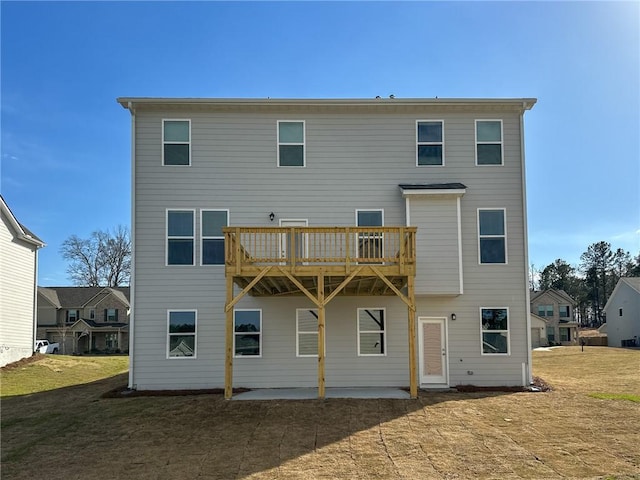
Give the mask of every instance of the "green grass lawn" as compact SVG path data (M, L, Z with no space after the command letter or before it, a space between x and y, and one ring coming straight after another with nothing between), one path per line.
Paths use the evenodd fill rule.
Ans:
M43 355L36 362L20 364L13 368L3 368L1 374L0 397L8 397L29 394L89 383L123 373L127 371L129 359L127 356L77 356L55 355Z

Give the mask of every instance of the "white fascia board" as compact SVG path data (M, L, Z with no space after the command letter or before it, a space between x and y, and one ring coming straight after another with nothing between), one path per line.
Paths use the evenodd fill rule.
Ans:
M462 197L466 193L466 189L412 189L410 190L403 190L402 194L404 198L412 196L442 196L444 195L449 196Z

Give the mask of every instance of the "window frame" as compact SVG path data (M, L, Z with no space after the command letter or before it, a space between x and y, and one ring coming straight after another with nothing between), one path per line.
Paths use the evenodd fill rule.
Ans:
M167 327L166 334L167 332L166 349L166 359L171 360L197 359L197 337L198 313L197 309L167 309ZM194 330L193 334L184 332L170 333L170 320L172 312L178 312L182 313L189 312L194 312ZM173 336L194 336L194 354L191 356L170 356L170 338Z
M502 207L484 207L480 208L477 208L477 226L478 248L478 265L508 265L508 247L507 224L507 219L506 208ZM503 211L503 229L504 233L501 235L481 235L480 222L480 211ZM481 240L484 238L504 238L504 262L482 262L481 247Z
M306 121L304 120L290 119L292 120L277 120L276 132L277 136L277 168L306 168ZM281 145L294 145L292 146L300 145L303 147L302 152L302 165L280 165L280 149ZM297 142L290 142L282 143L280 140L280 123L302 123L302 133L303 137L301 143Z
M482 356L511 356L510 341L510 314L509 307L505 306L482 306L479 308L480 340L480 352ZM502 329L498 330L497 329L485 330L483 323L483 310L506 310L507 320L507 330ZM507 347L507 352L505 353L500 352L494 353L484 352L484 333L506 333Z
M196 209L192 208L167 208L165 211L165 266L170 267L188 267L196 265ZM193 245L192 249L193 253L192 264L177 264L169 263L169 241L170 239L180 240L191 239ZM169 212L191 212L192 216L192 224L193 232L192 236L169 236Z
M205 236L203 226L203 212L226 212L226 226L229 226L230 222L230 213L229 209L224 209L206 208L200 210L200 266L211 267L225 267L224 254L224 234L221 236ZM204 248L205 240L212 240L221 239L223 242L223 263L204 263Z
M263 313L261 308L240 308L238 309L234 308L233 311L233 358L262 358L263 354ZM235 327L236 329L235 321L236 323L236 311L255 311L259 312L260 325L260 329L258 333L248 333L251 335L259 335L259 355L236 355L236 336L240 334L247 334L247 332L236 332Z
M318 308L296 308L296 357L303 358L318 358L318 353L309 355L310 354L300 354L300 335L314 335L316 339L316 346L318 342L318 334L317 321L315 331L301 331L299 323L299 312L304 311L311 311L315 312L316 321L318 318ZM323 350L326 354L326 323L325 325L325 334L323 348Z
M118 320L118 309L116 308L108 308L104 310L106 310L106 313L104 321L107 322L117 322ZM109 310L110 311L112 310L113 312L113 320L110 320Z
M358 307L356 316L357 338L357 357L387 357L387 323L386 307ZM381 331L361 330L360 327L360 310L379 310L383 312L383 328ZM360 337L362 333L368 333L381 334L383 342L382 346L383 350L383 353L377 353L373 354L367 353L361 353L361 339Z
M81 317L79 309L68 309L66 310L65 323L67 325L71 325L78 321ZM71 321L71 312L74 312L74 315L75 319Z
M474 147L475 165L482 167L499 167L504 166L504 127L502 119L484 119L475 119L474 124L474 138L475 142ZM492 141L478 141L478 122L500 122L500 142ZM490 164L478 163L478 145L500 145L501 161L499 164Z
M360 212L381 212L381 223L380 227L384 227L385 222L384 217L384 208L371 208L369 209L355 209L355 223L356 227L363 226L359 224L359 218L358 216ZM365 237L363 234L359 233L356 242L356 258L360 258L360 245L362 241L366 238L370 238L374 239L379 238L375 236L369 237ZM384 232L379 237L381 241L380 244L380 256L384 258L385 247L384 236ZM358 264L372 264L376 265L382 263L376 262L358 262Z
M558 305L558 317L562 319L570 319L571 317L571 309L570 305ZM562 315L562 309L565 308L566 310L567 315Z
M163 118L161 123L162 133L161 131L162 143L161 162L162 166L171 167L190 167L192 164L192 130L191 119L179 118ZM165 145L186 145L189 147L188 164L184 165L180 165L168 164L165 163ZM188 122L189 138L187 142L167 141L165 139L165 122Z
M416 136L416 167L445 167L445 123L443 119L417 119L416 122L415 134ZM426 164L424 165L419 163L419 146L435 146L440 145L442 149L441 164L434 165L430 165ZM441 123L441 141L437 142L419 142L419 123Z
M554 305L552 304L539 304L537 307L538 312L538 316L543 317L553 317L554 315ZM542 315L541 312L541 307L543 310Z

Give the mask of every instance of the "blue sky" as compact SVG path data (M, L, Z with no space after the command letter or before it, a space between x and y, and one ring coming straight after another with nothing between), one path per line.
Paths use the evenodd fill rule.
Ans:
M215 97L364 98L393 94L397 97L538 97L538 103L525 117L530 262L540 269L559 257L575 265L588 245L602 239L637 255L640 244L640 2L470 2L279 2L1 2L1 192L16 217L49 245L40 252L39 285L70 285L59 249L63 241L72 234L87 238L92 231L130 223L130 116L114 99L119 96Z

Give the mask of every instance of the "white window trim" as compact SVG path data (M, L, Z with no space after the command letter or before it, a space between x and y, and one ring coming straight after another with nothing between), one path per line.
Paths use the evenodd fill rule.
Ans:
M233 346L232 344L233 352L233 358L262 358L263 350L263 321L262 309L255 308L237 309L233 308ZM258 311L260 316L260 329L259 333L253 333L245 332L237 333L235 330L235 313L238 311ZM259 355L236 355L236 335L245 333L255 335L259 335L259 348L260 352Z
M277 135L277 155L276 162L278 168L306 168L306 155L307 151L306 144L306 124L305 120L298 120L292 119L290 120L278 120L277 123L276 133ZM303 163L301 166L287 165L280 165L280 147L281 143L280 140L279 127L280 123L302 123L303 127L303 141L300 143L283 143L283 145L303 145Z
M506 208L502 207L483 207L477 209L477 213L476 217L477 223L477 236L478 258L478 264L485 266L495 266L508 265L508 249L507 226L507 219ZM481 260L481 238L504 238L505 252L505 259L504 263L483 263ZM497 211L499 210L503 211L504 235L480 235L480 217L479 213L482 211Z
M510 346L510 327L511 321L510 316L509 307L503 306L483 306L479 308L480 338L480 352L482 356L487 356L492 357L501 356L503 357L511 355ZM507 313L507 330L484 330L482 322L482 309L506 309ZM492 333L506 333L507 343L507 353L484 353L483 338L483 332Z
M218 264L207 264L203 263L204 257L204 240L209 239L222 239L224 242L224 235L220 236L205 236L203 233L203 212L226 212L227 216L227 227L230 223L230 213L229 209L211 208L200 209L200 266L209 267L224 267L226 263Z
M166 330L167 334L166 347L166 358L169 360L182 360L197 359L197 350L198 313L196 309L167 309L167 325ZM173 312L195 312L194 334L188 333L186 334L182 332L178 333L170 333L170 314ZM170 336L187 336L192 334L194 337L194 356L170 356Z
M315 335L317 344L318 332L318 328L314 331L300 331L299 322L299 312L304 311L313 311L318 315L318 308L300 308L296 310L296 356L300 358L317 358L319 354L308 355L299 353L299 345L300 335ZM323 345L323 351L326 352L326 323L325 325L325 336L324 338L325 342Z
M187 267L196 265L196 255L197 251L196 246L196 209L190 208L167 208L165 212L165 266L170 267ZM171 239L191 239L193 242L193 260L191 264L168 264L168 247L169 243L168 222L168 212L173 211L192 212L193 231L194 229L193 236L172 236Z
M191 137L192 133L191 123L191 119L179 118L163 118L161 126L162 130L161 134L162 140L161 165L165 167L190 167L192 164L192 144ZM164 148L165 144L169 144L182 145L187 144L189 147L189 161L187 165L166 165L164 155ZM173 142L165 141L164 137L165 131L165 122L172 121L188 122L189 128L189 138L188 142Z
M382 307L362 307L357 309L356 323L357 329L357 357L383 357L387 356L387 329L388 321L386 312L386 308ZM375 330L377 331L364 330L360 331L360 326L359 319L361 310L383 310L384 326L383 331ZM383 347L384 353L380 354L365 354L361 353L360 344L360 333L374 333L378 334L382 333L383 339Z
M475 142L474 147L475 165L482 167L500 167L504 166L504 144L503 119L475 119L474 128L474 138ZM480 144L497 144L499 143L501 147L501 164L478 164L477 145ZM500 142L490 141L492 142L479 142L477 138L477 126L478 122L500 122Z
M440 119L420 119L416 121L416 126L415 130L416 140L416 167L445 167L445 124L444 120ZM442 163L439 165L419 165L419 145L442 145ZM418 138L418 127L419 123L428 123L426 122L434 123L438 122L441 123L442 140L439 142L419 142Z

